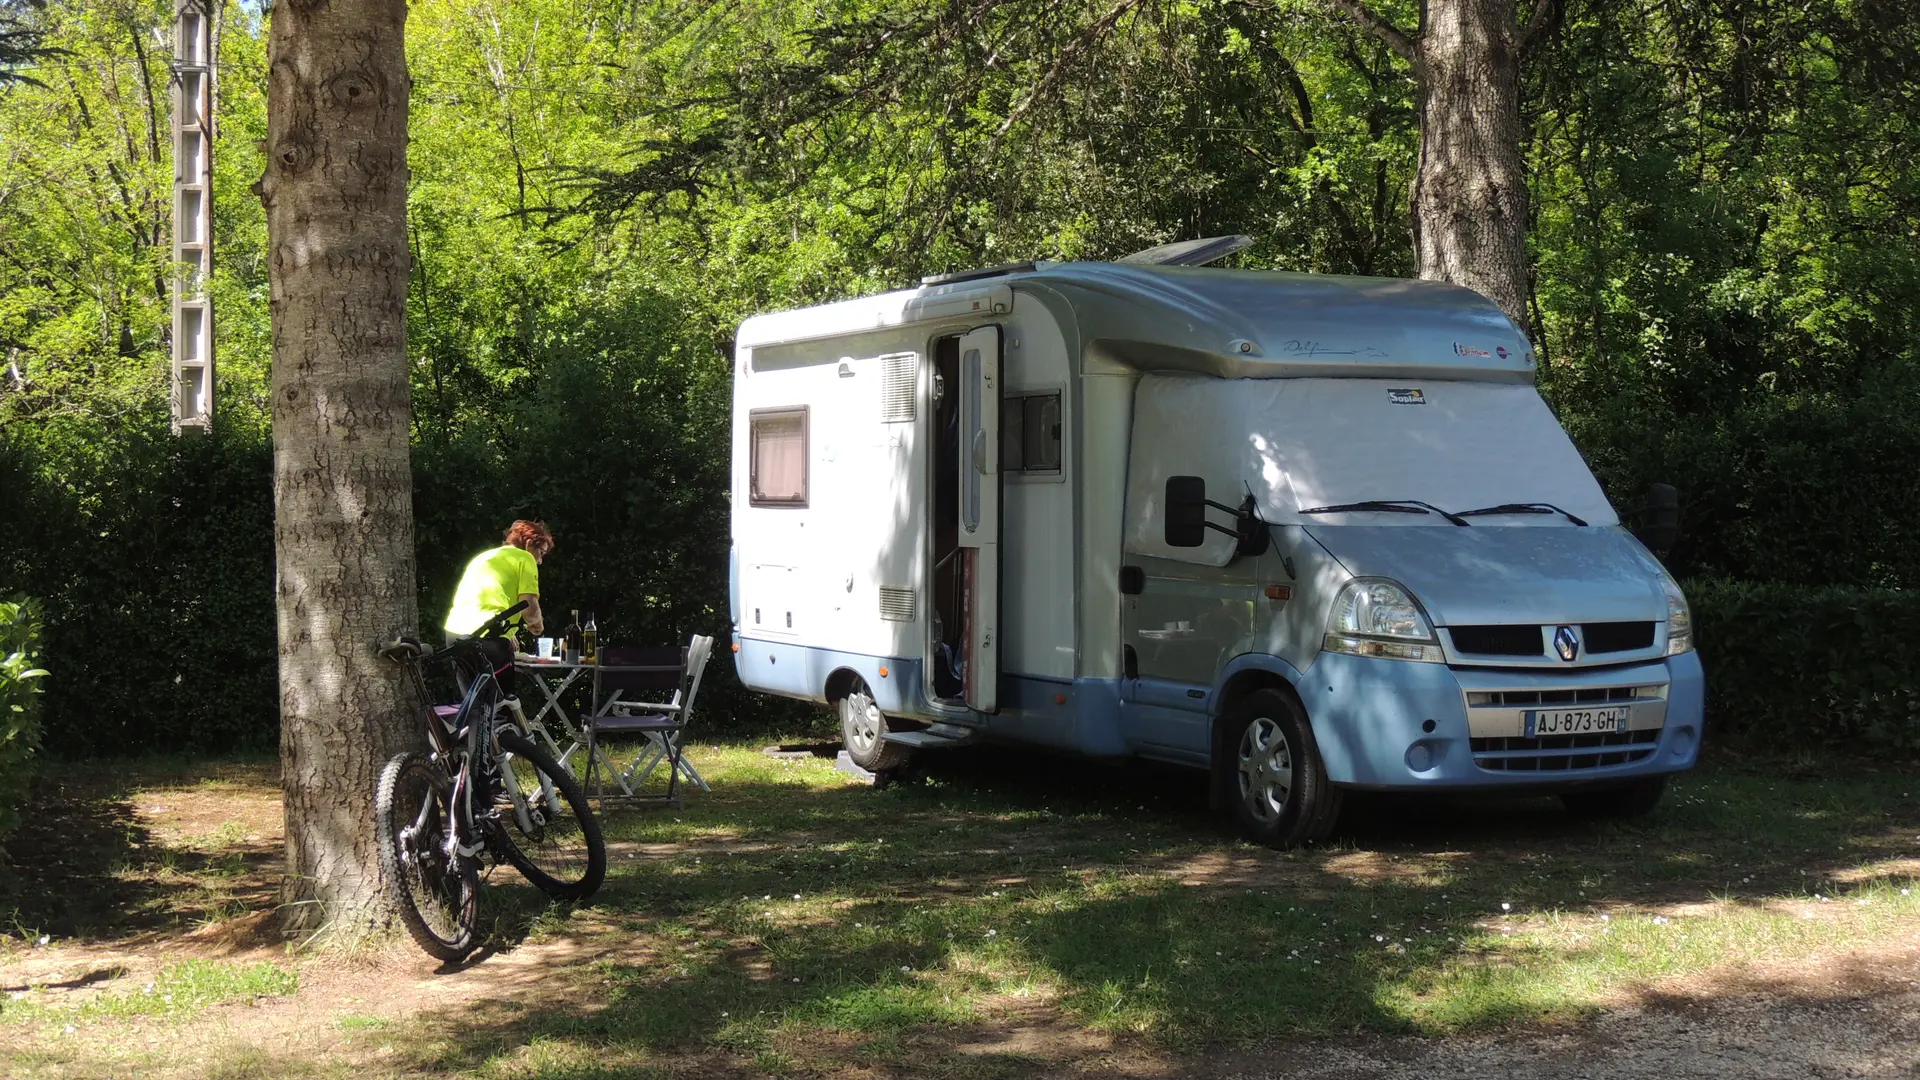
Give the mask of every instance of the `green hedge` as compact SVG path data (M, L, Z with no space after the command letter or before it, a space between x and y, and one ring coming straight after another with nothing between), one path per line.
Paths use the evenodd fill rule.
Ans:
M0 546L0 591L31 591L45 603L45 646L61 662L45 693L45 747L59 757L272 749L278 736L271 448L266 439L234 423L209 438L171 436L163 404L151 411L113 418L82 417L0 428L0 521L8 522L9 544ZM547 343L539 374L494 393L486 415L419 420L414 455L414 507L422 630L435 634L462 567L518 517L544 518L559 541L542 570L542 594L556 627L574 607L595 612L604 641L682 643L694 632L713 635L722 643L703 681L700 728L741 732L792 727L800 718L793 705L744 692L734 675L727 641L728 466L728 369L708 342L697 356L663 329L673 312L639 307L616 319L580 318Z
M17 824L17 808L29 788L40 737L39 696L45 671L37 667L40 659L40 619L38 602L23 597L0 603L0 839Z
M1707 676L1709 738L1791 752L1816 743L1861 751L1910 754L1920 750L1920 665L1912 646L1920 637L1920 612L1906 591L1699 581L1685 586L1697 627L1697 643Z

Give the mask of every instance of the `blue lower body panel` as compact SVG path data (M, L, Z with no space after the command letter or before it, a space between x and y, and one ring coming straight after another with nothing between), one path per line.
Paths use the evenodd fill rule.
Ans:
M1616 673L1590 668L1537 672L1457 672L1444 665L1322 653L1295 686L1309 717L1330 779L1339 784L1378 789L1560 788L1665 774L1692 768L1697 758L1703 719L1704 680L1697 656L1691 652L1631 669L1634 682L1666 684L1666 712L1663 726L1627 753L1620 748L1540 751L1550 768L1504 770L1485 767L1476 759L1462 677L1480 684L1506 683L1515 691L1575 684Z
M1541 671L1455 670L1443 665L1322 653L1304 674L1285 669L1305 707L1330 779L1345 786L1396 790L1566 788L1679 772L1695 765L1703 729L1704 677L1696 654L1689 653L1630 668L1587 668ZM1125 686L1118 680L1002 675L1000 713L988 716L934 704L927 696L922 663L916 658L868 656L763 639L740 638L736 660L742 682L750 689L821 702L834 672L848 670L866 683L880 708L890 715L963 724L997 738L1099 757L1138 755L1206 767L1220 690L1135 679ZM1475 686L1524 691L1607 679L1665 686L1665 723L1626 752L1541 751L1555 769L1496 769L1483 764L1498 755L1484 751L1477 761L1463 679Z
M749 689L824 703L829 677L843 668L859 676L870 689L880 710L892 715L934 718L926 701L921 660L916 659L862 655L788 643L737 637L736 669L743 684Z

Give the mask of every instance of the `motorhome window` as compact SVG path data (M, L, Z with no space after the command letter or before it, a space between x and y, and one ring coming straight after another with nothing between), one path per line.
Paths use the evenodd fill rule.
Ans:
M750 414L750 503L755 506L804 507L808 501L808 407L753 410Z
M1008 397L1003 400L1001 432L1002 444L1001 467L1004 473L1059 473L1062 462L1061 394L1055 392Z

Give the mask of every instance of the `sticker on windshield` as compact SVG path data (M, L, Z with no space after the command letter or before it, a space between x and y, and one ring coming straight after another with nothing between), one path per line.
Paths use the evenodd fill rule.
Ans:
M1390 404L1405 405L1422 405L1426 403L1423 390L1416 388L1388 388Z

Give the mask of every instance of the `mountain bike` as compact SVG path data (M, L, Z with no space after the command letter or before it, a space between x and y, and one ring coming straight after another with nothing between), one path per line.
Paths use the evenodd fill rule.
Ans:
M395 893L402 922L416 942L432 956L457 963L479 945L476 932L480 873L504 861L554 899L581 901L595 893L605 876L606 854L601 829L577 780L510 723L496 723L507 712L499 678L508 668L496 667L482 641L500 638L512 617L528 605L522 601L497 615L471 635L435 652L404 636L382 647L381 655L407 667L424 712L428 750L397 753L380 772L375 805L382 868ZM434 706L427 685L428 671L449 664L463 677L464 689L458 706Z

